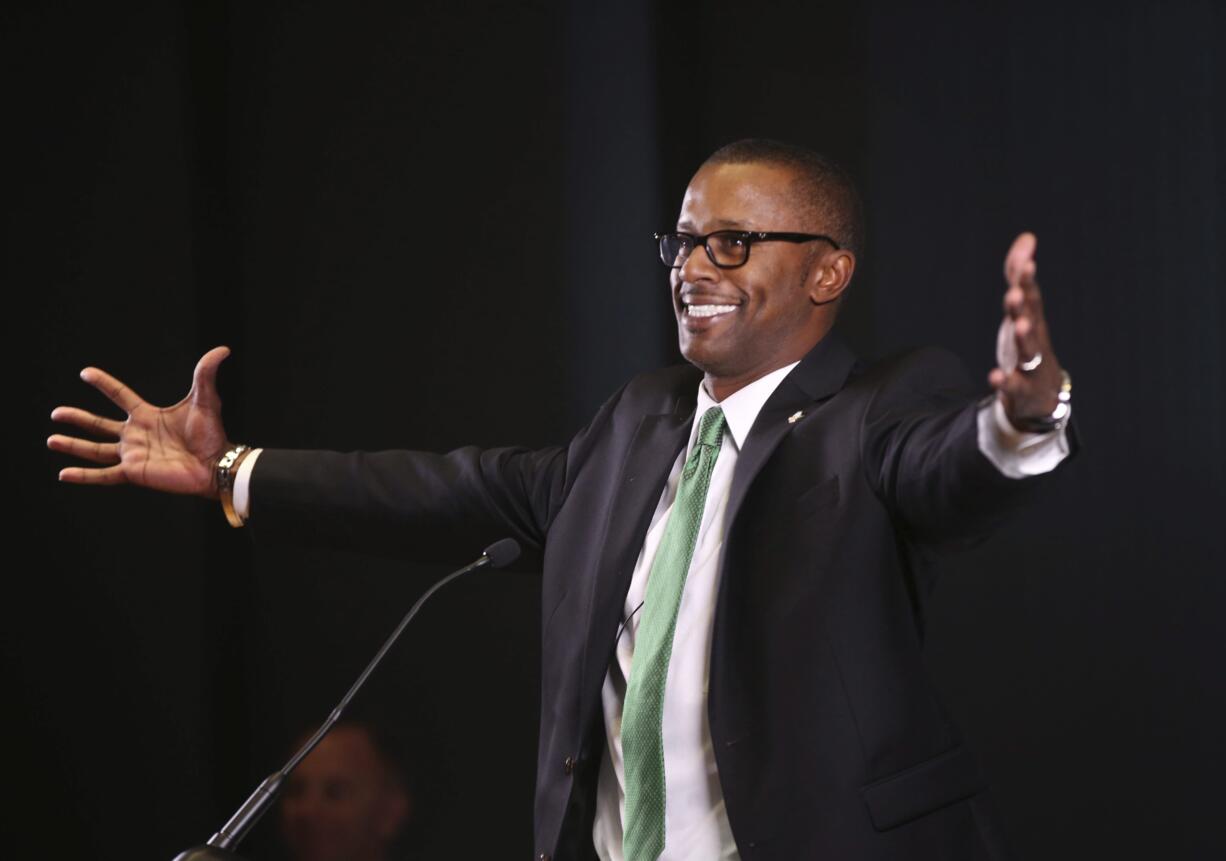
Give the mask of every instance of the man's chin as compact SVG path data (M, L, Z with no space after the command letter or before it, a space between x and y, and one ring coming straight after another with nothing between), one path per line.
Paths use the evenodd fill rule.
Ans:
M683 335L680 345L681 354L689 363L707 375L717 378L721 378L736 375L732 356L728 355L726 350L713 349L713 345L701 342L706 339L686 339Z

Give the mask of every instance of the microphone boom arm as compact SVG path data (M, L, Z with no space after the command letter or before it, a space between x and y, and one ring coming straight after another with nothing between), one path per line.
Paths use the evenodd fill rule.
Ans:
M276 799L288 777L301 762L319 743L339 720L352 700L387 654L424 603L443 586L462 575L487 566L499 568L511 563L518 557L520 550L518 543L508 537L490 545L476 561L449 574L434 584L416 601L321 726L281 769L265 778L243 804L206 844L176 856L175 861L200 861L238 858L233 851Z

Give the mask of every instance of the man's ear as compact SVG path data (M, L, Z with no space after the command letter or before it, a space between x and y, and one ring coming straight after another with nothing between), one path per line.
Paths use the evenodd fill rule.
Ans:
M375 828L381 840L389 842L395 838L406 820L411 819L413 814L413 799L403 787L398 785L384 788L376 811Z
M809 295L814 305L825 305L837 300L849 284L854 273L856 262L854 254L846 249L832 249L816 261L810 276Z

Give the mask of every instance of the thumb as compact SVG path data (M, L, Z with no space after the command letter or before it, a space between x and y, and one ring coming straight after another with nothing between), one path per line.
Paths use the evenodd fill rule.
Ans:
M224 345L214 348L203 355L197 364L193 374L192 397L200 406L220 407L220 398L216 385L216 378L220 365L230 354L230 349Z

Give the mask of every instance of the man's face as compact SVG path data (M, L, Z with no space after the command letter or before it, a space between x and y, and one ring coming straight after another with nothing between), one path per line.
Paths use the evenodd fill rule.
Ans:
M812 244L771 241L753 244L746 265L730 269L717 268L702 247L696 247L679 269L673 269L670 281L682 355L712 378L734 382L733 390L773 370L802 358L825 332L819 308L811 299L809 283L815 256ZM808 223L791 200L792 173L786 168L751 163L707 165L700 169L686 190L676 230L697 235L719 230L819 232L818 225Z
M290 779L282 805L282 830L294 861L374 861L382 859L406 815L406 801L402 791L391 783L386 768L364 730L351 727L340 727L326 737L299 766Z

